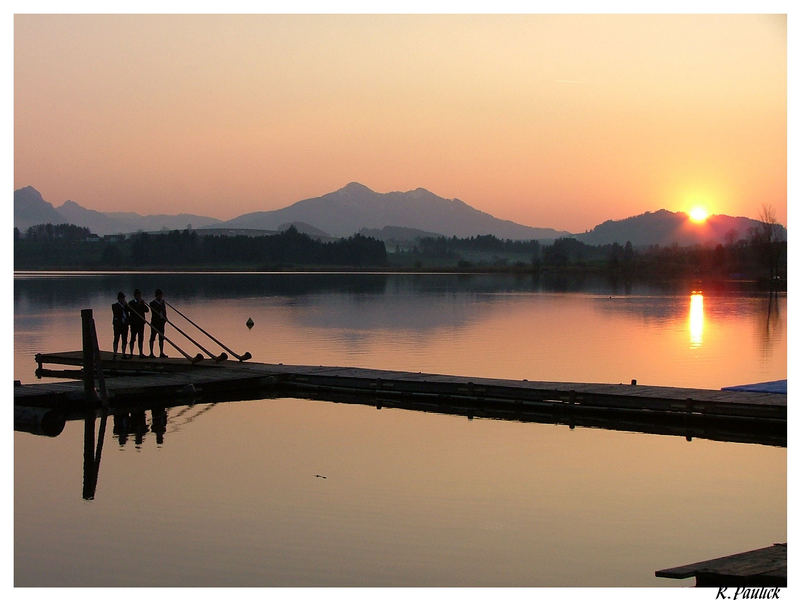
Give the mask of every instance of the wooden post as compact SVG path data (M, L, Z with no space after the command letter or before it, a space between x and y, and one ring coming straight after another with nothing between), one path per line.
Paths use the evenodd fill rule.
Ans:
M84 463L83 498L87 500L93 499L96 491L103 440L105 434L108 402L92 310L84 308L81 312L82 326L82 351L83 373L85 400L87 411L84 421ZM99 380L101 393L100 398L103 408L99 436L95 444L95 422L96 416L94 411L98 398L98 394L95 385L95 379Z
M94 340L92 339L93 327L93 313L92 309L81 309L82 331L82 347L83 375L85 399L86 405L93 401L96 394L94 384Z
M82 355L85 404L87 408L94 400L96 393L94 385L94 343L92 338L93 328L93 309L81 309L82 329ZM84 422L84 464L83 499L93 499L96 486L96 481L94 477L94 450L95 428L95 416L93 412L87 412Z
M83 309L81 313L82 323L82 361L83 365L82 376L84 382L85 404L95 406L99 399L103 406L107 407L108 401L96 331L91 309ZM96 380L99 384L100 393L98 394L95 384Z
M99 384L100 398L103 407L108 408L108 398L101 358L96 332L94 320L92 318L91 323L91 337L93 353L93 366L96 372L94 374Z

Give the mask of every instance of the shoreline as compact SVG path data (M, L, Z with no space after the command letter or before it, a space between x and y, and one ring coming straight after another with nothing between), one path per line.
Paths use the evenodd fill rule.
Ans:
M14 277L29 275L76 275L113 275L134 273L147 274L171 273L178 274L233 275L291 275L295 274L330 275L455 275L467 276L493 275L582 278L586 277L607 279L631 283L670 284L692 282L700 285L723 286L741 286L753 288L758 290L785 293L787 289L786 280L779 280L775 286L763 279L743 278L696 274L661 277L657 275L625 274L602 269L580 268L552 269L543 268L535 269L531 268L495 267L463 269L455 268L426 269L414 268L359 268L355 267L343 268L315 268L311 267L254 269L250 268L221 268L159 267L148 266L136 268L98 269L51 267L15 269L13 273Z

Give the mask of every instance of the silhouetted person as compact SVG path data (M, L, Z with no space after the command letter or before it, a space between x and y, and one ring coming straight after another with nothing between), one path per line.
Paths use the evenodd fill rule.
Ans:
M167 358L163 351L164 339L164 330L166 322L166 304L163 298L163 291L158 288L155 292L155 299L149 303L152 310L151 323L151 334L149 339L150 351L149 357L154 357L153 350L153 346L156 335L158 335L160 354L160 358Z
M143 341L145 322L145 313L149 312L148 304L142 298L140 289L134 290L134 299L128 303L130 323L130 353L133 357L134 343L138 338L139 358L144 358L143 347Z
M118 294L118 301L112 305L113 320L112 321L114 334L113 343L113 358L116 359L118 344L121 337L122 343L122 359L128 358L125 353L128 335L129 317L129 313L124 294L121 290Z

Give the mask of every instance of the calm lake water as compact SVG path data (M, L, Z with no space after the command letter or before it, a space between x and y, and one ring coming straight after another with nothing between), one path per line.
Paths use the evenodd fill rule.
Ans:
M171 407L165 413L144 412L138 434L121 435L109 418L95 498L82 500L84 422L72 420L55 439L15 432L14 571L17 586L668 586L693 584L655 578L653 571L786 541L786 448L546 424L483 419L290 398ZM156 286L164 289L166 299L240 353L248 350L258 362L355 366L529 380L584 381L712 388L786 378L786 298L689 284L668 288L613 286L603 281L548 281L504 275L194 274L16 274L15 279L14 378L34 383L34 354L80 348L80 309L93 308L101 349L111 349L111 305L120 289L130 297L137 286L149 301ZM175 331L166 333L189 351Z

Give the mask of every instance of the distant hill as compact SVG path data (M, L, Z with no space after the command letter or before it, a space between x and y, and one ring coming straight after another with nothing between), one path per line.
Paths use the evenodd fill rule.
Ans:
M58 224L68 222L68 220L62 215L49 203L44 200L39 192L31 186L28 186L14 191L14 226L24 233L30 227L34 225L46 223Z
M529 227L506 220L500 220L487 213L475 209L458 199L444 199L422 188L406 192L378 193L359 183L351 183L336 191L319 197L302 200L282 209L247 213L224 223L225 227L275 229L285 223L301 221L328 232L335 236L349 236L363 229L380 229L386 226L403 227L435 232L447 236L467 237L490 234L506 239L552 239L572 234L554 229Z
M598 225L589 232L573 236L583 242L592 245L610 244L616 242L624 245L629 240L633 246L648 246L657 244L663 246L677 244L681 246L710 243L725 243L747 238L753 228L759 226L759 221L744 217L733 217L725 215L712 215L704 223L698 224L692 222L686 213L661 209L655 212L649 212L617 221L610 220ZM781 231L785 238L786 230L781 225Z
M56 209L66 220L67 222L89 228L92 232L100 235L107 234L126 233L127 231L119 221L103 213L93 210L85 208L70 200L65 203Z
M23 232L33 225L48 223L56 224L67 223L89 228L92 232L101 235L107 234L128 233L139 231L157 231L163 229L184 229L189 225L194 228L220 223L219 219L189 214L167 215L142 215L131 212L101 212L85 208L73 201L68 201L57 208L45 200L35 188L28 186L14 191L14 226Z
M189 226L195 229L208 226L215 226L221 223L219 219L187 213L181 213L174 215L165 214L145 215L129 212L109 212L104 214L116 221L123 232L148 231L155 231L163 229L176 230L183 230Z
M422 238L439 237L443 234L405 227L385 226L380 229L373 229L363 228L358 232L365 237L371 237L389 243L402 243L413 242L418 239Z
M279 232L285 231L292 227L293 227L299 232L307 235L312 238L322 240L328 240L333 239L334 236L332 236L328 233L307 223L299 221L281 224L278 228Z
M302 222L285 223L277 229L268 229L232 228L227 227L209 226L193 230L200 236L234 236L257 237L276 235L293 227L300 233L307 235L313 239L324 241L335 239L327 233ZM161 233L161 231L154 231L150 233Z
M200 236L237 236L254 237L269 236L277 234L278 232L274 230L239 229L206 227L201 229L193 229Z

